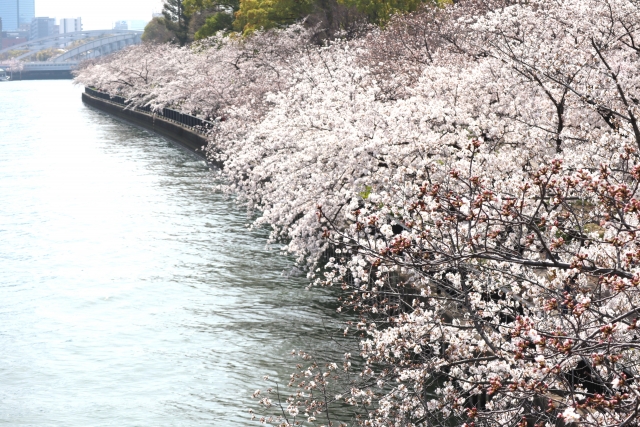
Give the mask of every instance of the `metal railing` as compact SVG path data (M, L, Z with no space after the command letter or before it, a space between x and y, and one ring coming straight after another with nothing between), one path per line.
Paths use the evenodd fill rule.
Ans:
M167 120L181 125L201 134L205 134L214 127L214 123L191 115L181 113L175 110L164 108L160 111L154 111L148 106L141 107L136 105L132 110L153 114ZM93 88L86 87L84 92L93 97L109 101L126 107L129 104L125 98L118 96L112 96L107 93L99 91Z

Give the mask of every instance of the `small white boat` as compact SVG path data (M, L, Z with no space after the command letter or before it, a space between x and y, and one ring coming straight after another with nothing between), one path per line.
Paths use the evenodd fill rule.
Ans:
M10 80L10 77L6 74L5 70L1 69L0 70L0 81L6 81Z

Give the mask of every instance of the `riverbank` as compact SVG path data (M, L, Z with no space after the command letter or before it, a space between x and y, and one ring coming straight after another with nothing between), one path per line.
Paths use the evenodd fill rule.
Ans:
M189 127L176 121L165 118L149 111L142 111L138 109L127 108L122 104L96 96L99 92L90 89L86 89L82 94L82 100L85 104L123 120L150 130L171 139L206 160L205 148L209 144L205 134L197 132L193 127ZM221 163L217 162L215 166L222 167Z

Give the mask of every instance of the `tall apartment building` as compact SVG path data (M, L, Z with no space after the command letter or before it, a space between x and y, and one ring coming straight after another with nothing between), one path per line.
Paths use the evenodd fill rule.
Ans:
M31 23L30 34L30 39L32 40L36 39L50 36L55 34L55 19L46 17L38 17L33 19Z
M0 0L0 18L2 18L4 31L16 31L23 29L30 24L35 17L35 0Z
M64 19L60 19L59 24L59 33L61 34L73 32L82 31L83 30L82 25L81 18L68 18Z

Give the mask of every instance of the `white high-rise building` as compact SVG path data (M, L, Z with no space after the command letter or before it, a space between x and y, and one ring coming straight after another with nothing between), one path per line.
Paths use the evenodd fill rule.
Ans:
M60 34L81 31L83 30L81 20L81 18L67 18L65 19L60 19L59 26L59 30Z

